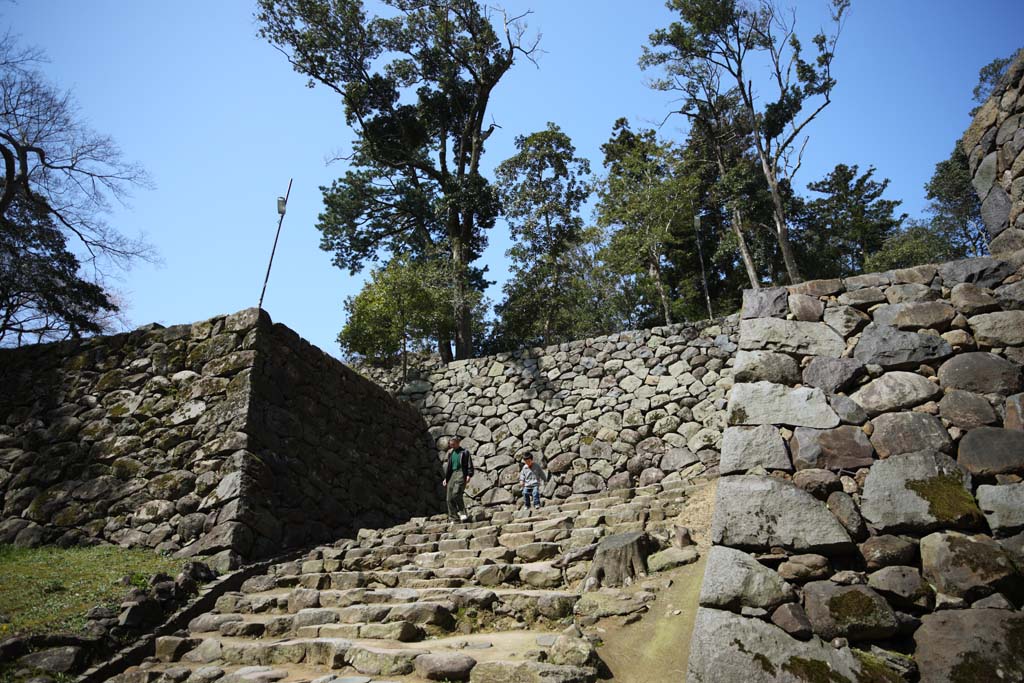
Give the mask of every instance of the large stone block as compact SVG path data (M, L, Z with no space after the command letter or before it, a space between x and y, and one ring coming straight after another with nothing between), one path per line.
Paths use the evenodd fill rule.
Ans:
M873 418L872 423L874 428L870 440L880 458L924 450L933 450L945 452L951 451L953 446L951 438L938 418L926 413L908 412L886 413Z
M938 386L919 374L900 371L891 371L872 381L851 395L851 398L863 408L870 417L881 413L913 407L929 400L942 392Z
M797 428L791 443L794 467L799 470L816 468L834 470L855 470L861 467L870 467L874 462L872 445L862 430L854 426L846 425L827 430L821 430L806 428Z
M1021 369L1018 365L995 354L983 352L971 352L957 355L943 363L938 370L938 376L944 390L957 389L982 394L995 393L1006 395L1016 392L1021 387Z
M865 328L854 350L854 357L866 364L875 364L887 368L915 367L920 364L942 359L948 357L952 352L950 345L940 337L932 335L898 330L894 327L872 323Z
M839 418L829 405L825 395L820 389L803 387L794 389L781 385L764 382L735 384L732 390L727 410L729 425L752 425L779 424L827 429L839 425Z
M845 341L835 330L823 323L786 320L775 318L758 318L740 321L740 348L747 350L765 350L786 352L807 355L815 355L839 357L845 348Z
M774 469L791 471L792 467L784 442L777 428L771 425L763 425L755 427L728 427L723 434L720 467L720 474L741 473L758 466L769 470Z
M795 601L796 595L793 589L777 572L762 565L745 552L722 546L713 546L709 552L699 599L700 605L739 612L743 607L771 610L783 603Z
M918 664L922 681L992 680L1024 681L1024 662L1018 646L1020 635L1024 630L1024 613L993 609L942 610L922 617L920 628L913 634L916 645L915 660Z

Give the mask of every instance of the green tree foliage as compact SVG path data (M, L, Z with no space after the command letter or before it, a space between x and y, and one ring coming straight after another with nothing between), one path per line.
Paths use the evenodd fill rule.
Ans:
M71 95L53 86L37 68L43 57L38 50L20 48L10 35L0 37L0 156L3 160L3 173L0 177L0 345L17 345L100 332L119 307L103 282L110 269L127 268L135 259L152 257L148 245L116 232L105 220L111 201L122 201L132 186L148 184L142 169L124 161L114 140L90 130L81 120Z
M962 150L958 139L948 159L936 163L934 174L925 186L926 196L929 201L928 211L931 215L930 224L933 231L951 242L953 258L984 255L988 250L988 235L981 213L981 202L972 184L967 157Z
M804 227L801 244L804 260L804 272L815 278L845 277L864 272L866 258L882 249L887 239L896 234L906 214L895 214L902 201L881 198L890 182L887 178L879 182L874 179L875 167L870 167L861 175L857 165L839 164L821 180L810 183L807 189L823 195L805 203L802 220Z
M896 268L904 268L931 263L937 263L957 258L946 236L934 230L932 225L923 221L910 219L899 230L887 239L880 250L866 258L864 267L867 272L879 272Z
M579 329L577 322L579 292L571 286L581 241L583 224L578 212L591 190L587 179L590 169L588 160L576 156L571 140L557 125L550 122L545 130L516 138L517 153L497 167L497 183L514 245L507 253L511 260L511 277L504 287L505 299L496 309L501 321L499 328L503 346L546 345L574 339Z
M807 127L831 102L831 93L836 83L831 71L838 35L850 0L832 0L833 34L819 33L812 38L817 53L812 61L804 60L801 42L795 32L795 15L781 10L770 0L760 0L750 5L740 0L669 0L668 7L679 14L679 20L653 34L641 60L643 67L661 66L667 76L654 84L665 89L681 89L693 94L702 88L692 84L694 78L703 78L711 83L732 82L725 90L736 90L748 121L754 148L771 195L773 227L790 281L797 283L801 278L796 258L790 242L785 196L797 169L806 139L797 149L797 142ZM752 62L763 57L769 65L768 77L754 84ZM774 99L764 104L759 101L757 92L773 92Z
M530 58L537 44L524 45L525 28L517 17L503 17L501 33L493 27L491 11L472 0L385 0L393 15L368 17L360 0L258 0L259 34L281 50L298 72L338 93L344 105L346 121L356 135L347 173L323 190L325 207L317 226L322 233L321 248L334 253L334 264L355 273L383 249L391 253L410 252L418 258L436 258L446 251L450 264L456 356L463 359L473 354L473 305L482 274L471 266L486 245L486 232L493 224L500 208L494 189L479 171L486 141L496 127L486 124L487 108L494 88L519 57ZM437 332L443 356L449 342Z

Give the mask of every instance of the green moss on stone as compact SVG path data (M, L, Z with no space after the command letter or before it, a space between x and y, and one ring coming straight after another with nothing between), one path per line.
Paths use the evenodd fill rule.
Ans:
M741 406L737 406L729 413L730 424L735 425L741 425L745 423L748 417L745 409Z
M972 524L981 523L982 514L973 497L964 487L961 478L955 474L944 473L932 478L905 482L905 488L912 491L929 504L929 513L941 523L968 522Z
M859 661L861 665L861 670L857 678L857 683L903 683L904 680L900 674L889 668L881 658L869 653L854 649L853 653ZM893 654L902 658L902 655Z
M775 667L768 657L761 653L750 653L738 638L733 640L732 644L736 646L739 651L744 654L751 654L754 661L768 674L773 677L777 676Z
M832 596L828 602L828 607L832 616L839 625L843 626L853 623L862 623L869 620L876 611L876 606L873 600L866 594L857 590L851 590Z
M580 443L586 445L591 445L595 440L594 436L587 435L580 438Z
M791 657L782 665L782 669L800 680L810 683L853 683L846 677L832 669L827 662L799 657Z
M976 573L987 577L996 576L1006 573L1010 568L1010 563L1005 552L995 543L991 545L970 540L969 536L950 534L946 540L956 562L966 566Z

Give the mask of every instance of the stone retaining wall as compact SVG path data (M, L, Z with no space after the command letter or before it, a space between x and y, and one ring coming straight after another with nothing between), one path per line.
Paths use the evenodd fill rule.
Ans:
M712 534L714 545L708 559L688 666L690 683L743 680L913 680L916 667L922 681L1022 680L1024 669L1018 648L1024 623L1024 399L1021 370L1024 360L1024 268L991 257L745 293L733 388L729 400Z
M991 239L991 254L1001 254L1024 249L1024 50L1021 50L990 98L979 110L961 142L961 148L967 156L974 186L982 202L983 217Z
M462 436L462 445L474 453L476 473L466 491L470 497L484 506L507 503L519 495L518 478L523 453L532 452L549 476L542 492L546 498L560 500L569 496L717 473L718 453L725 422L726 395L731 386L738 320L735 316L711 323L685 324L616 334L558 345L451 363L424 372L421 379L409 383L396 395L412 403L426 419L441 463L452 435Z
M108 542L190 555L214 555L212 563L223 568L240 560L279 552L281 547L329 538L353 524L400 519L436 511L441 495L436 486L411 487L408 477L433 478L435 464L427 456L425 425L412 410L254 309L197 323L166 328L154 325L119 335L0 351L0 497L3 505L0 542L27 545Z

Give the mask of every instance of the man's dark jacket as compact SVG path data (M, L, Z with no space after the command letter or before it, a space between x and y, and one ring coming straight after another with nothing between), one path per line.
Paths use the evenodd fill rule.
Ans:
M460 453L461 459L461 468L465 478L469 478L473 476L473 468L471 458L469 451L460 447L457 449ZM446 466L445 481L450 480L452 475L452 456L456 449L454 449L448 454Z

